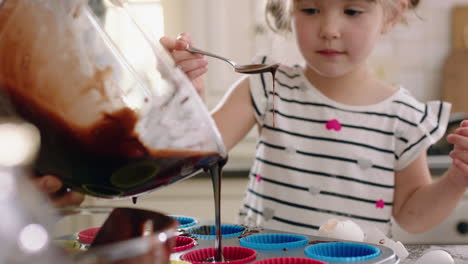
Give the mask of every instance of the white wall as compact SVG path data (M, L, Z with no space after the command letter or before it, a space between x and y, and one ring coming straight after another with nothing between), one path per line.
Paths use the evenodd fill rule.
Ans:
M468 0L424 0L416 10L416 15L410 15L409 26L400 25L384 39L376 51L374 56L377 68L387 68L386 78L391 81L403 84L419 99L424 101L429 100L440 99L441 83L441 73L444 62L451 50L451 11L453 6L463 4L468 5ZM390 62L386 67L384 61Z

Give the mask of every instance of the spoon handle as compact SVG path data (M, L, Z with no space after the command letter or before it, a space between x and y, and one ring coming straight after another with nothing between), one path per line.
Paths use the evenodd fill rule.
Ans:
M231 60L230 60L226 58L209 52L201 50L190 45L189 45L187 49L186 50L190 52L201 54L212 57L220 59L225 61L232 65L234 68L236 67L236 63Z

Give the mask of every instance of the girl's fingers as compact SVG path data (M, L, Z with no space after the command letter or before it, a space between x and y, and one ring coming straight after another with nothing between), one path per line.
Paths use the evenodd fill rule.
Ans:
M182 39L177 39L175 45L175 50L178 50L183 51L187 49L189 44L190 43Z
M447 136L447 141L452 144L454 144L454 149L461 150L468 150L468 137L464 135L459 135L458 133L454 133Z
M461 171L464 175L468 175L468 164L458 159L453 159L452 164ZM465 177L463 180L467 182L468 182L468 178Z
M460 127L456 129L453 133L458 135L468 137L468 127Z
M454 150L450 152L449 155L452 159L456 159L467 164L468 164L468 151L456 150Z
M185 50L189 47L188 46L192 44L192 40L189 34L185 33L182 33L178 35L176 39L176 50Z
M160 38L160 44L166 48L169 52L172 52L176 50L182 51L186 49L188 46L188 42L182 39L176 39L168 37L164 37Z
M160 44L166 48L169 52L171 52L175 49L176 45L176 40L172 38L168 37L163 37L161 38L160 39Z
M460 125L460 127L468 127L468 120L463 120Z
M206 66L204 67L198 68L194 70L187 72L186 73L186 74L190 80L192 80L196 79L200 77L207 72L208 72L208 68Z
M195 59L185 60L177 63L178 67L184 72L187 74L192 71L194 71L200 68L206 67L208 64L207 60L204 58L199 58Z
M175 62L178 64L183 61L188 60L204 58L204 56L200 54L197 54L189 52L184 50L185 51L174 50L171 54Z
M188 33L184 32L180 34L179 34L176 39L179 40L185 41L186 43L191 45L192 44L192 40L190 35Z

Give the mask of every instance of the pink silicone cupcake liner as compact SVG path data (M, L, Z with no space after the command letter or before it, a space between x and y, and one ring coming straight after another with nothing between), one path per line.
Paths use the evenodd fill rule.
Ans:
M92 243L97 233L99 232L100 228L101 227L94 227L96 228L91 228L80 231L77 236L78 236L78 240L82 243L88 244Z
M187 250L194 247L195 245L195 241L193 238L182 236L177 236L176 239L176 245L173 249L172 247L172 252L179 252Z
M318 260L305 258L291 257L280 257L282 258L277 258L265 259L254 262L252 263L255 264L326 264L328 263L324 262Z
M215 262L221 264L244 264L255 260L256 256L256 251L249 248L239 247L223 247L222 252L223 256L225 260L224 262ZM208 260L214 257L215 253L215 248L205 248L197 250L191 251L181 256L182 260L190 262L193 264L198 264L207 263L207 259Z

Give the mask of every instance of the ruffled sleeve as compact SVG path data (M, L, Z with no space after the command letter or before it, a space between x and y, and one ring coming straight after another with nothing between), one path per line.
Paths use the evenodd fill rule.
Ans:
M427 151L428 147L438 141L445 133L449 119L451 107L450 103L439 101L432 101L425 104L418 102L415 100L409 104L401 105L402 113L400 113L401 118L398 126L396 130L397 135L396 136L401 139L397 143L395 152L397 160L395 168L396 170L400 170L406 167L420 155L423 151Z
M252 104L254 108L255 114L257 121L260 125L264 125L265 114L270 108L272 103L273 89L273 82L271 73L264 73L260 74L254 74L249 77L249 81ZM252 64L274 64L275 62L265 56L258 56L253 59Z

